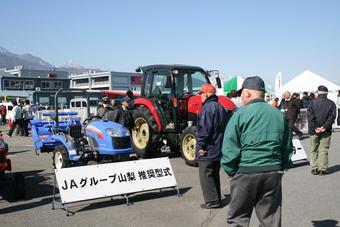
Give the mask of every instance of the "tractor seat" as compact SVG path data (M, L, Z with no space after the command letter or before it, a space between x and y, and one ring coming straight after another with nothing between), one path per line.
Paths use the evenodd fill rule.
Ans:
M68 134L73 138L78 139L82 137L82 126L80 125L75 125L73 126L69 126L68 129Z

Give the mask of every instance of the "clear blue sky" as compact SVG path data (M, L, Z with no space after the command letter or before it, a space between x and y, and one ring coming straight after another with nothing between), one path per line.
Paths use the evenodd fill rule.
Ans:
M133 71L137 66L158 63L176 63L202 66L207 69L219 69L222 76L226 78L235 74L244 76L259 75L269 84L273 84L276 73L282 71L284 83L306 69L308 69L340 85L340 0L266 0L247 1L237 0L204 1L194 0L99 0L95 1L85 0L33 0L29 1L15 0L0 0L0 45L12 52L20 54L29 53L40 57L52 64L59 66L70 60L74 60L84 66L116 71Z

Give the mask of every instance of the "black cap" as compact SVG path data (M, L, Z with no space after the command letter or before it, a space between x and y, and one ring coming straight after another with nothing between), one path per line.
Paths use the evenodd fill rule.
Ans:
M328 92L328 88L326 86L320 85L317 90L318 91L324 92Z
M102 100L101 100L103 104L109 104L109 102L110 102L108 97L103 97Z
M123 103L124 102L128 102L129 103L131 101L129 97L125 96L124 96L121 101Z
M243 88L265 92L265 84L263 80L259 77L258 76L255 76L251 77L247 77L244 81L242 85L241 92Z

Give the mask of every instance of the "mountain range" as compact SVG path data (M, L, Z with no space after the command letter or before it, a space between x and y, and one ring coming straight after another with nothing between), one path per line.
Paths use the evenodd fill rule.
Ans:
M103 71L99 69L87 68L80 65L74 61L70 61L66 63L62 66L58 67L46 61L41 58L28 53L28 54L19 55L11 52L2 47L0 47L0 68L5 68L12 69L16 66L21 65L25 68L28 69L35 69L48 70L53 69L61 71L66 71L70 73L77 73L77 74L89 71Z

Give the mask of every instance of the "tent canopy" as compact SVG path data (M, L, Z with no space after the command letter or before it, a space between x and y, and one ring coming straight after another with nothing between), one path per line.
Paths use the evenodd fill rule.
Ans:
M332 82L327 80L316 74L308 70L307 70L302 73L291 80L285 84L280 88L276 91L276 95L282 94L283 92L287 91L301 93L306 91L307 92L314 92L316 91L318 86L323 85L327 87L329 91L336 91L340 90L340 86Z
M268 87L266 87L265 90L267 95L275 95L275 94L274 90Z
M244 80L242 77L238 76L235 76L233 77L226 82L224 84L224 93L226 94L233 90L237 91L240 90Z
M224 84L224 94L228 94L229 92L233 90L236 91L240 90L245 79L243 77L239 76L234 76L226 82ZM271 88L267 87L266 88L266 94L270 95L274 95L274 91Z

